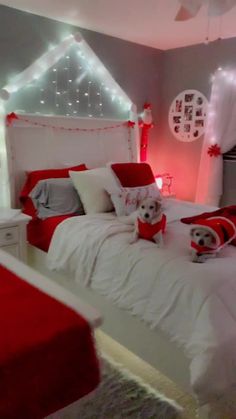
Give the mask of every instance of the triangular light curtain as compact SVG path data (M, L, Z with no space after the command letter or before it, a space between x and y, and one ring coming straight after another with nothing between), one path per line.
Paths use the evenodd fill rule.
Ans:
M80 116L85 117L127 119L131 103L129 99L122 90L116 83L109 73L84 40L80 40L80 42L73 42L65 51L58 61L44 71L42 66L35 73L34 77L19 90L12 91L10 97L5 106L6 113L12 112L40 114L44 115L48 114L70 116ZM8 92L8 85L6 89Z
M136 107L132 103L130 99L79 33L67 37L58 45L50 49L22 72L12 79L0 91L0 207L9 206L10 199L9 192L9 173L7 165L7 154L5 138L5 115L12 112L45 115L59 115L71 117L106 118L128 120L131 108L136 116Z

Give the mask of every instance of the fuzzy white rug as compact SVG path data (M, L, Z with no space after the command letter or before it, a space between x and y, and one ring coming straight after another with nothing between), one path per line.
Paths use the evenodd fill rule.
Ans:
M133 419L178 419L182 410L173 400L168 399L150 387L146 385L136 377L126 370L120 365L108 358L103 356L101 360L102 381L98 388L94 392L77 402L60 411L55 414L49 416L48 419Z

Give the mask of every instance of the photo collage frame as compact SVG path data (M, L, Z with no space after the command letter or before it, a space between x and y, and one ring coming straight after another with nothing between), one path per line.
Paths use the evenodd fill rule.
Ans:
M172 132L176 139L186 142L190 142L196 140L202 136L205 130L207 113L208 106L208 102L205 96L200 92L196 90L185 90L178 95L173 101L170 107L169 114L169 125Z

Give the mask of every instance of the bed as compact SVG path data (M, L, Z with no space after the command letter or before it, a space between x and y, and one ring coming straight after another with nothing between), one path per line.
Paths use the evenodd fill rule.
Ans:
M0 251L0 274L1 290L0 294L1 328L2 335L0 355L1 377L0 416L6 418L20 417L29 418L42 418L75 402L95 389L99 383L100 379L99 363L93 339L92 329L100 325L101 317L98 311L87 305L73 295L5 252Z
M165 210L168 220L165 249L157 249L154 244L141 240L131 246L129 240L132 228L123 224L112 214L98 214L69 217L58 225L53 236L48 256L42 251L31 246L29 250L32 265L101 310L104 316L103 330L132 351L159 369L184 388L197 396L201 407L217 405L217 409L235 399L236 377L235 373L236 333L235 323L236 315L235 306L236 250L232 245L223 250L219 257L204 264L194 264L190 261L189 244L189 226L180 223L179 219L215 209L169 199L166 203ZM15 125L8 134L12 179L21 171L32 169L39 165L46 167L43 159L30 161L19 153L17 148L24 143L28 127L22 127ZM110 143L110 155L102 154L101 142L99 145L100 159L97 166L102 165L110 161L129 161L128 148L118 146L119 134L114 143ZM80 143L78 147L80 162L84 162L90 167L96 166L95 159L91 165L91 157ZM38 132L33 136L31 128L31 140L26 144L32 155ZM61 139L61 157L65 158L68 138ZM94 139L94 158L98 145ZM74 164L79 162L70 158L67 163ZM17 188L12 187L13 198ZM85 262L89 254L91 263ZM231 405L232 413L235 406Z

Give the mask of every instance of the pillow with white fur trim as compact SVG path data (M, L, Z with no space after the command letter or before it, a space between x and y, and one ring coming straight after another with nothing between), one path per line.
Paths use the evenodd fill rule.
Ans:
M162 200L161 194L156 184L154 175L150 166L146 163L112 163L108 165L114 177L116 184L116 188L111 189L107 189L110 195L118 216L128 215L137 209L138 205L143 199L150 198Z
M129 215L137 209L141 201L147 198L151 198L160 200L160 194L157 189L156 184L152 184L147 186L134 188L126 188L120 187L119 189L111 190L107 190L110 195L112 201L116 212L117 216Z
M68 171L71 178L75 188L79 195L84 208L86 214L92 214L96 213L109 212L114 210L113 204L109 195L106 190L116 188L116 184L109 169L105 167L102 168L93 169L82 172Z

